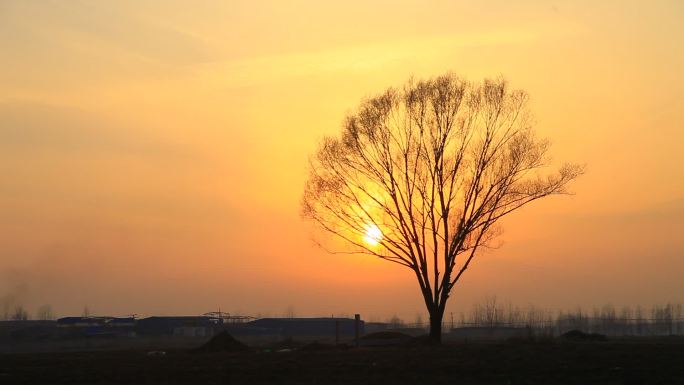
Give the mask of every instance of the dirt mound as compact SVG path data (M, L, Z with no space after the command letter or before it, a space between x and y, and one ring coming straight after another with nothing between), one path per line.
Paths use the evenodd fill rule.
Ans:
M248 351L249 349L247 346L234 338L228 333L228 332L224 331L216 335L202 346L193 350L196 352L239 352Z
M565 340L572 341L603 341L607 340L606 335L595 333L586 333L579 330L571 330L561 335L560 338Z
M411 339L412 337L406 334L400 332L388 331L382 331L380 332L376 332L365 335L360 340L384 340L405 339Z

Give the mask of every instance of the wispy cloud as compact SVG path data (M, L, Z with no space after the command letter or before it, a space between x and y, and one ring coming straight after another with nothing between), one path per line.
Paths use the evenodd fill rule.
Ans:
M490 46L521 45L580 35L586 30L584 26L574 23L557 23L539 23L516 27L496 29L479 32L419 37L386 42L337 47L318 51L280 54L201 64L197 66L197 77L209 84L214 84L220 78L220 84L225 87L261 84L290 78L338 72L366 72L379 70L387 66L408 61L421 61L435 60L461 49Z

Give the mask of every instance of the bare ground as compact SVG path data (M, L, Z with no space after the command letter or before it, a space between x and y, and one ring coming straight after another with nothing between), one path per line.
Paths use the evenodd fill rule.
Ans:
M684 384L684 340L672 338L666 339L595 342L542 342L462 343L438 347L412 346L348 349L325 347L281 352L265 351L197 353L186 350L167 351L165 355L148 355L146 351L131 351L0 355L0 384L370 384Z

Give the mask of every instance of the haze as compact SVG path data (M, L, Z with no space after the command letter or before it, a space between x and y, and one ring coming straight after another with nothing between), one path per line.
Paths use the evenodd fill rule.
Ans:
M405 82L410 76L429 77L450 70L471 80L502 75L531 95L539 134L551 138L555 160L587 163L587 173L573 186L573 197L551 197L516 214L505 222L502 247L479 256L454 293L447 312L465 310L488 294L519 305L533 304L551 309L684 302L684 130L684 76L684 5L676 1L481 1L346 1L333 4L318 1L222 2L130 1L2 1L0 13L0 297L25 304L32 313L41 304L51 304L58 315L79 315L86 304L94 314L197 314L218 309L243 314L281 315L290 310L299 315L362 314L364 318L413 317L425 308L410 270L364 256L325 253L311 241L312 227L298 216L308 157L323 135L338 133L344 115L364 97Z

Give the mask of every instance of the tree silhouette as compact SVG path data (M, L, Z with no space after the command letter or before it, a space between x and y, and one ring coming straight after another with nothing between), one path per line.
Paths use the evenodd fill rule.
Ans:
M365 100L344 120L341 135L323 139L317 152L311 157L309 174L302 200L302 216L314 221L321 229L341 239L350 247L347 252L368 254L410 268L415 275L430 317L430 337L433 342L441 342L441 324L447 301L453 288L481 249L489 246L498 233L497 222L506 215L537 199L554 194L567 193L565 186L583 172L580 166L567 164L544 176L539 172L548 165L548 142L535 138L527 93L520 90L511 90L502 78L473 84L450 73L427 80L411 80L401 88L390 88L380 95Z

